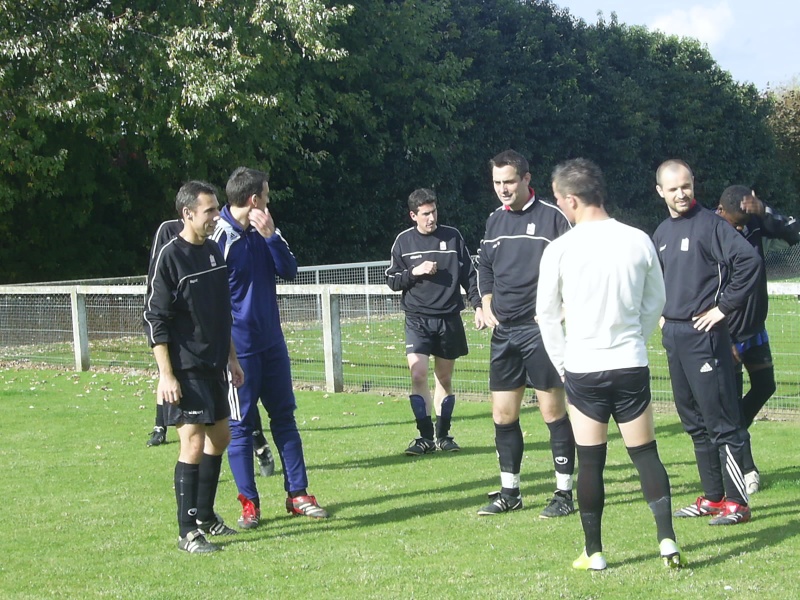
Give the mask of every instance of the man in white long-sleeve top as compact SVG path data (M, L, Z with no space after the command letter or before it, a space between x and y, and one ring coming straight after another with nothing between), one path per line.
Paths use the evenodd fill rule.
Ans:
M600 570L607 568L602 550L601 523L605 501L603 474L607 454L608 422L612 416L617 423L630 456L639 473L643 494L655 517L661 557L666 566L676 568L684 565L673 528L669 478L658 454L654 431L646 340L657 326L665 300L665 288L656 250L646 233L610 218L605 209L606 189L602 171L587 159L573 159L556 166L551 182L558 205L576 227L549 244L541 260L536 310L544 345L555 367L565 383L580 470L577 485L577 498L585 539L585 551L572 563L575 569Z

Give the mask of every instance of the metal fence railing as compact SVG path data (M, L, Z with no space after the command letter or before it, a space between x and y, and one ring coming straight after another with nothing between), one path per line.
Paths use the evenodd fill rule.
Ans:
M410 385L404 353L403 317L398 295L385 286L383 273L387 262L303 268L294 284L279 283L279 304L292 362L293 379L299 387L406 394ZM22 360L81 368L119 366L141 369L156 369L142 330L142 312L145 287L142 278L127 278L122 285L115 280L0 287L0 360ZM771 307L768 323L778 388L767 410L800 413L800 283L770 283ZM460 396L488 399L489 332L473 330L471 309L464 313L471 353L457 361L454 382ZM665 355L656 332L650 342L653 399L659 403L672 403Z

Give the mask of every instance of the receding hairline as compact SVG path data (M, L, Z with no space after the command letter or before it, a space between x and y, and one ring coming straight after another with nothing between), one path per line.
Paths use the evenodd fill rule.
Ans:
M658 185L661 185L662 173L667 170L672 171L676 171L682 168L688 171L691 178L694 178L693 172L690 166L684 161L680 159L669 159L660 164L656 172L656 181Z

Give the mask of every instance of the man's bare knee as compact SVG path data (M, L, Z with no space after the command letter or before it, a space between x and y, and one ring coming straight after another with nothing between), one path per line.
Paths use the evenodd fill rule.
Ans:
M567 414L566 401L566 397L563 388L551 388L547 390L536 390L537 399L541 415L546 423L550 423L560 420Z

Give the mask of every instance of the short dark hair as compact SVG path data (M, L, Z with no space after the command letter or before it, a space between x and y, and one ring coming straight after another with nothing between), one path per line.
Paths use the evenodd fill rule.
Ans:
M436 194L433 190L426 188L420 188L411 193L408 198L408 207L410 211L416 214L421 206L428 204L437 204L437 198Z
M509 149L498 154L489 161L491 168L501 168L506 166L510 166L514 167L517 173L520 178L524 177L529 171L529 164L526 158L521 154L513 150Z
M182 208L187 208L193 212L199 201L199 195L204 194L217 196L217 189L211 184L197 180L192 180L183 184L177 193L175 200L175 207L178 214L181 219L183 218Z
M656 181L658 185L661 185L661 175L663 171L669 168L673 168L679 166L686 167L693 179L694 175L690 166L684 161L680 159L669 159L660 164L656 172Z
M562 162L555 167L552 173L552 184L562 195L571 195L578 198L586 205L602 207L607 199L606 183L601 169L593 161L583 158L577 158Z
M239 207L244 206L252 195L260 196L263 190L264 186L269 180L269 174L265 172L245 167L237 167L230 176L226 185L226 192L228 203L233 206Z
M745 196L749 196L753 193L750 188L742 185L733 185L726 188L721 195L719 202L720 206L729 214L733 217L740 217L747 214L741 207L742 200Z

